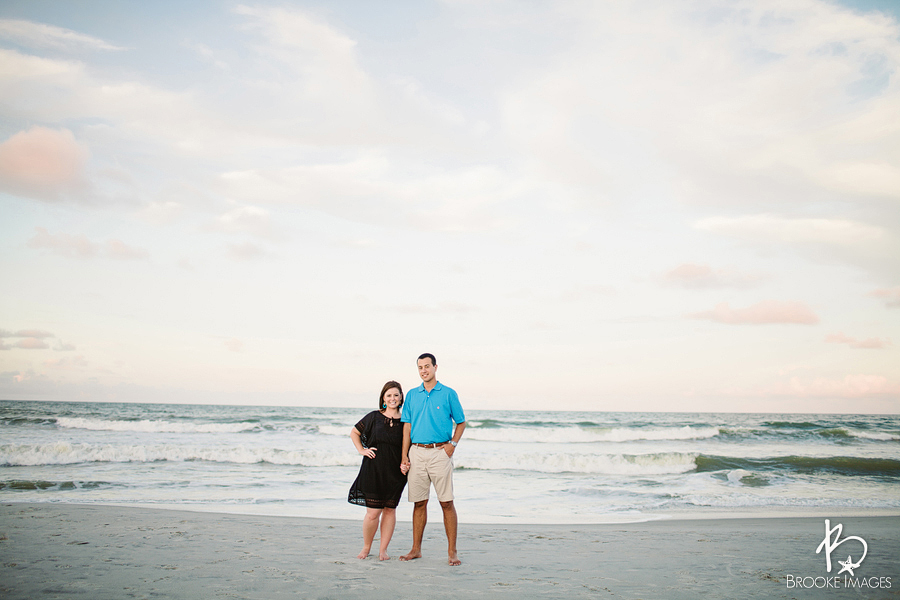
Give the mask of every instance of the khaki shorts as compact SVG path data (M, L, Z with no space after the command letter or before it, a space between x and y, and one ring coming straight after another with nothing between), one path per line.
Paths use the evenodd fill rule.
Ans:
M433 484L439 501L446 502L453 500L453 492L452 475L453 465L452 458L447 455L443 447L427 448L411 445L409 450L410 470L408 474L408 496L410 502L417 502L429 499L430 491L430 484Z

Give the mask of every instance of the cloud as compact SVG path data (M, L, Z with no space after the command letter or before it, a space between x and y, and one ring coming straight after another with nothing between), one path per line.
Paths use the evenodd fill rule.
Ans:
M146 250L132 247L117 239L112 239L107 241L106 246L106 256L113 259L128 260L140 260L148 258L149 254Z
M201 43L187 43L185 46L195 51L203 60L212 64L217 68L223 71L229 71L230 67L227 63L216 58L214 51L209 47Z
M887 233L880 227L843 219L805 218L792 218L769 214L759 214L736 217L711 217L699 220L693 225L697 229L747 240L789 243L811 243L841 245L851 245L866 244L883 239Z
M507 227L515 220L507 214L498 214L493 209L524 194L529 184L514 180L504 170L482 165L443 169L417 164L411 161L396 165L383 155L366 154L356 159L341 163L301 165L279 169L256 169L223 173L219 180L219 187L223 194L250 202L281 203L303 206L353 221L371 223L396 223L398 216L408 225L430 230L461 231L493 231Z
M36 249L47 249L56 254L69 257L88 258L94 257L98 252L97 244L93 243L85 235L72 235L64 233L50 234L45 228L35 227L36 233L28 242L28 247Z
M665 285L676 286L691 289L705 289L733 287L738 288L748 288L756 285L766 277L761 275L745 274L732 269L713 269L708 265L701 265L689 263L685 263L665 273L662 280Z
M50 48L60 50L73 50L81 48L92 50L123 50L123 48L115 46L97 38L70 30L50 25L23 20L0 19L0 39L6 39L27 46L39 48Z
M28 247L36 249L45 249L62 256L86 259L101 256L108 258L126 260L146 259L149 255L146 250L132 247L117 239L110 239L104 244L94 243L82 234L74 235L63 233L50 234L45 228L35 227L36 233L28 242Z
M25 329L13 332L5 330L0 330L0 350L9 350L13 348L26 349L46 349L50 348L49 344L44 340L57 337L53 333L42 330L34 329ZM73 351L77 348L72 344L57 339L56 346L52 349L55 351ZM11 345L6 344L4 338L23 338Z
M806 304L799 302L786 302L770 300L760 302L749 307L740 309L732 309L727 302L720 303L712 310L692 314L687 316L696 319L702 319L727 324L815 324L819 322L819 318Z
M52 369L69 370L75 368L82 368L88 366L88 362L81 354L73 357L67 357L56 359L48 359L43 362L44 366Z
M16 133L0 145L0 190L13 194L48 201L58 201L64 198L83 194L89 188L84 176L84 166L89 156L88 151L76 141L72 132L66 129L57 130L36 126L28 130Z
M29 329L27 330L20 330L14 333L8 333L4 332L0 337L26 337L42 339L55 337L55 334L41 330Z
M232 338L224 341L224 345L229 351L236 352L240 352L243 350L244 344L240 339Z
M263 238L271 239L275 237L269 211L265 209L253 206L241 206L221 215L205 228L209 231L215 231L229 233L245 233Z
M149 223L156 225L168 225L176 222L183 212L184 206L177 202L169 201L163 202L151 202L138 212L138 217Z
M898 22L876 13L863 14L828 2L787 3L748 1L678 4L593 4L579 15L579 31L571 33L572 49L541 60L546 76L527 78L531 83L514 98L525 105L514 126L533 130L526 138L547 143L542 159L551 161L553 152L565 151L560 165L581 146L604 167L626 160L638 141L651 140L678 172L676 176L689 199L731 203L752 198L760 190L803 203L791 190L838 189L852 193L897 194L897 126L886 116L897 107L897 88L887 84L898 63ZM606 155L579 135L586 126L617 140L623 125L634 125L639 138L628 143L625 156ZM734 185L753 181L757 186ZM880 173L874 181L865 175ZM550 14L546 25L555 25Z
M239 244L230 244L226 247L230 258L241 261L263 259L269 254L263 247L249 242Z
M50 346L44 341L38 338L33 338L25 338L20 340L14 344L14 347L27 350L45 349L49 349Z
M869 293L868 296L883 299L885 300L885 305L889 308L900 308L900 286L892 288L884 288L875 290Z
M847 336L842 333L826 335L825 342L832 343L847 344L849 347L859 349L883 349L890 345L890 340L878 338L868 338L864 340L858 340L855 338Z

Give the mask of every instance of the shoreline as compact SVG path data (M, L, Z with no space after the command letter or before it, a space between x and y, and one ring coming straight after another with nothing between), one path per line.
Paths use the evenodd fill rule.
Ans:
M597 524L460 524L459 545L463 566L450 568L446 563L446 544L439 516L426 527L422 559L403 564L395 558L409 549L411 531L407 524L398 524L389 552L394 560L356 559L361 543L361 521L300 517L234 514L103 505L4 502L0 507L0 596L12 599L82 596L91 599L159 596L175 598L335 598L364 596L376 600L412 596L435 598L497 598L685 598L782 598L821 597L824 591L789 588L789 577L836 577L839 565L827 574L823 555L814 553L824 536L824 519L817 516L668 519L637 523ZM890 577L891 589L829 589L828 597L880 598L900 592L900 516L851 516L831 515L832 526L841 522L844 536L860 536L868 542L868 554L856 577ZM856 551L851 543L834 552L834 562Z
M633 524L665 521L793 518L819 518L900 517L900 509L876 507L782 507L778 506L758 507L681 507L646 511L640 514L624 513L603 515L592 521L578 520L538 521L508 520L465 520L465 506L459 507L460 524L486 526L580 526ZM252 517L270 517L310 519L344 522L360 522L364 513L360 510L356 516L315 516L247 509L246 507L259 507L263 505L181 504L94 502L69 502L56 500L41 502L8 500L4 499L0 504L9 505L111 507ZM411 506L404 498L397 510L397 523L411 523ZM429 504L429 518L441 520L435 501Z

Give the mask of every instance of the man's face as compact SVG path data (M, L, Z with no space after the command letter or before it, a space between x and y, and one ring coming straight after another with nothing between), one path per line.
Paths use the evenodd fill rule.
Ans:
M436 371L436 366L432 365L430 357L417 360L418 371L421 378L425 383L429 383L434 380Z

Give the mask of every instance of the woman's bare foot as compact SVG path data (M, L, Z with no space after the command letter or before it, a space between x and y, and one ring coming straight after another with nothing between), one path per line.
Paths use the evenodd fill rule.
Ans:
M421 551L417 551L413 550L408 553L409 554L404 555L399 558L400 561L410 561L422 557Z
M448 563L451 566L456 566L461 565L461 561L456 553L451 553L453 554L449 554Z
M379 560L381 561L390 560L390 556L385 552L380 552L379 555Z
M369 556L370 548L365 548L358 554L357 558L360 559L364 559L368 557Z

